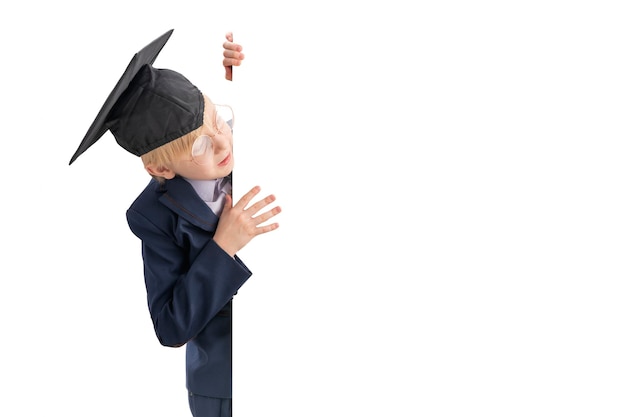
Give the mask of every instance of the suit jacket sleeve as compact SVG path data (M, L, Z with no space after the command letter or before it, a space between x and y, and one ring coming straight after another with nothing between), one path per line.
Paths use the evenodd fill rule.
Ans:
M127 213L127 219L132 232L141 239L144 264L144 272L150 313L156 334L161 344L174 347L181 346L198 334L221 309L225 307L239 289L252 274L238 257L232 258L215 243L212 238L213 233L201 230L179 219L175 227L167 228L159 227L140 212L130 208Z

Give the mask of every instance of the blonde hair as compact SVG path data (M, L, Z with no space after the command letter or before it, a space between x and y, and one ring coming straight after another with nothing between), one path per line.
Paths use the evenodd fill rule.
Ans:
M152 165L158 168L165 167L171 167L174 160L183 155L191 155L191 150L194 142L199 136L204 124L196 129L178 138L142 155L141 158L144 166ZM204 94L205 102L205 111L203 116L206 121L207 109L207 104L211 102L208 97ZM164 183L166 179L160 176L150 175L160 183Z

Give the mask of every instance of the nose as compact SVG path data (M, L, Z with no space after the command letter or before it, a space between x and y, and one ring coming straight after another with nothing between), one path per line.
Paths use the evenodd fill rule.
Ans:
M218 153L223 150L228 148L230 143L230 134L226 134L226 132L222 133L219 133L214 136L213 141L216 153Z

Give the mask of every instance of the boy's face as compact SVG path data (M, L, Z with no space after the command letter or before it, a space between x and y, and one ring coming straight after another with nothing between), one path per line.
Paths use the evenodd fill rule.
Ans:
M172 163L171 170L176 174L194 180L210 180L224 177L231 173L234 165L233 150L233 137L231 128L226 122L217 116L216 106L209 100L205 100L205 122L200 132L200 136L194 144L192 151L187 154L179 155Z

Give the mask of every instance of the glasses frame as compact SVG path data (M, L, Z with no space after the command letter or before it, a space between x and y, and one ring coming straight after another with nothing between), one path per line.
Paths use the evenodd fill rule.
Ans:
M235 119L234 111L230 105L224 104L213 104L214 109L213 114L213 126L209 126L206 120L203 121L203 125L208 127L215 133L209 134L202 134L195 139L190 150L191 161L197 165L202 166L207 165L207 162L201 163L195 159L203 155L194 155L194 149L199 140L211 140L211 147L213 146L212 142L215 136L224 133L221 129L218 120L220 113L218 109L229 109L231 117L230 121L228 120L223 120L229 127L230 131L230 135L232 135ZM206 145L205 154L209 148Z

